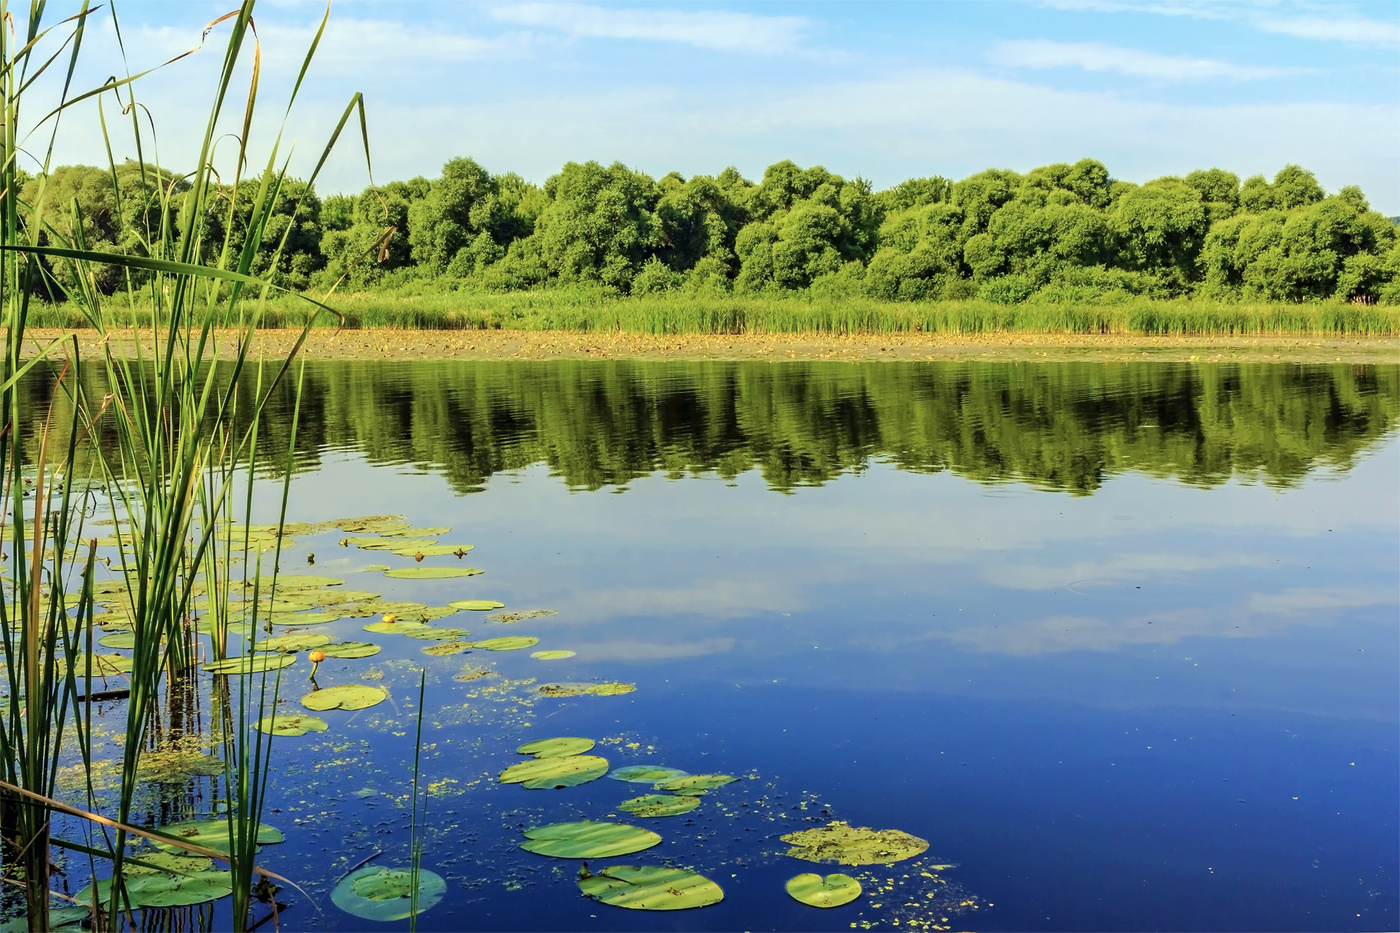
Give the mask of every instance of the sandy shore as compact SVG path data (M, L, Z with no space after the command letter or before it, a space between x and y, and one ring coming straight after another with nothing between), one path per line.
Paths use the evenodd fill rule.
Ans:
M492 331L316 330L306 342L307 358L321 360L637 359L642 360L991 360L1003 361L1132 360L1216 362L1221 361L1273 361L1311 363L1400 363L1400 338L1222 337L1154 338L1149 337L1012 334L965 336L915 334L842 336L810 334L764 336L599 334L558 331ZM282 355L291 347L296 335L286 330L268 330L258 333L257 349L268 355ZM80 353L89 358L100 348L95 333L78 331ZM31 330L27 336L41 345L61 336L57 330Z

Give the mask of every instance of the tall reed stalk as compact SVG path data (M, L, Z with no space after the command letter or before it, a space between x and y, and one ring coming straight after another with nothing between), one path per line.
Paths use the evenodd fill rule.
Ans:
M150 70L77 94L71 88L91 8L44 31L42 1L31 4L22 41L0 26L0 293L4 299L5 351L0 380L0 459L9 561L0 615L6 682L0 705L0 828L6 879L24 886L30 930L48 930L50 845L63 845L111 863L114 881L96 922L125 926L121 880L138 786L140 761L163 705L196 688L195 598L204 586L215 626L214 653L226 654L230 598L276 593L276 558L265 577L261 553L232 531L235 519L250 524L259 422L268 398L291 373L307 329L328 307L304 299L300 338L286 358L263 362L252 355L252 340L272 287L250 273L287 173L279 129L261 172L248 176L251 131L259 98L260 51L252 25L253 0L212 24L229 33L196 161L182 176L161 169L143 132L136 90ZM122 541L113 568L123 583L134 636L115 818L99 818L90 779L86 809L62 808L53 798L60 758L73 748L91 765L93 614L96 540L81 549L83 509L69 470L86 444ZM248 926L256 842L272 748L254 725L275 700L279 680L266 676L216 685L224 758L234 926ZM123 232L138 247L120 255L89 248L78 204L50 204L45 180L60 121L82 102L93 108L108 150L113 196L139 199L141 227ZM60 290L68 306L109 339L95 363L82 364L62 340L27 360L23 349L32 296L41 287ZM19 379L47 379L74 411L65 436L24 405ZM113 105L129 124L138 172L118 172L105 108ZM57 68L57 106L29 125L20 105L36 94L34 80ZM101 838L86 844L50 837L58 812L78 815L98 827ZM313 183L344 128L357 115L368 159L362 100L355 94L309 178ZM235 119L232 187L220 185L214 148ZM116 303L98 289L97 264L120 267L127 287ZM49 149L28 186L19 162L41 133ZM323 17L288 99L283 128L326 26ZM224 213L223 230L247 233L207 242L207 218ZM232 109L235 75L252 69L241 112ZM255 187L250 213L234 218L239 185ZM80 365L94 366L100 394L78 377ZM138 304L157 311L143 322L129 314ZM13 23L8 0L0 0L0 23ZM139 337L129 355L118 349L133 333ZM65 350L69 357L61 369L47 362ZM288 502L284 486L279 527Z

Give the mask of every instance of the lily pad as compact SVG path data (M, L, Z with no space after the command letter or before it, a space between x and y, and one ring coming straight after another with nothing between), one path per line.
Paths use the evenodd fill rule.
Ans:
M139 865L129 861L125 863L124 871L131 875L154 874L169 872L188 874L213 868L213 860L207 857L174 854L161 851L145 851L136 853L133 857L144 863Z
M581 874L578 884L584 894L610 906L643 910L674 910L704 907L719 903L724 897L723 890L715 883L693 871L655 866L618 865L609 867L595 874Z
M391 622L380 621L368 624L362 627L364 631L380 634L398 634L405 635L418 630L425 630L429 628L425 623L410 621L401 622L397 621Z
M462 568L431 566L417 566L413 567L398 568L386 571L385 575L392 578L424 580L463 577L478 575L485 572L476 568Z
M349 641L327 644L320 649L328 658L351 659L365 658L378 654L382 650L381 646L366 642Z
M688 776L688 772L678 769L656 765L633 765L615 769L608 775L611 779L634 783L650 783L654 784L682 777Z
M373 564L360 568L360 572L378 572L387 571L390 569L388 565L378 564Z
M656 794L650 794L630 799L618 805L618 809L623 810L641 818L656 818L684 814L697 808L700 803L698 796L679 796Z
M352 590L332 590L322 594L314 594L319 604L323 606L341 605L348 603L356 603L379 599L382 594L370 591Z
M439 627L424 626L424 627L403 633L409 637L421 640L440 641L445 641L464 638L470 635L469 631L461 628Z
M555 824L524 830L527 841L521 844L522 849L544 855L562 858L607 858L634 853L661 843L661 836L651 831L630 825L604 822L583 821Z
M331 891L331 900L339 909L362 919L386 922L406 919L413 914L413 875L410 869L367 866L355 871L340 881ZM417 913L421 913L441 902L446 890L445 881L436 873L419 868L417 883Z
M432 656L448 656L468 651L472 646L470 642L460 641L448 641L422 648L421 653Z
M453 676L453 680L457 682L471 682L482 679L497 676L496 670L471 666L467 666ZM430 649L424 649L425 652Z
M575 651L569 650L543 650L541 651L532 652L531 657L540 660L561 660L577 656Z
M813 873L803 873L787 881L785 887L788 894L800 902L814 907L825 908L837 907L849 903L859 897L862 892L860 883L855 879L847 875L838 873L823 876Z
M360 549L375 551L397 551L401 549L426 547L436 544L436 538L427 537L414 539L402 538L376 538L364 539L354 538L349 541Z
M580 737L562 737L531 741L517 748L518 753L531 755L538 759L562 757L579 755L593 748L595 744L593 739Z
M276 582L278 591L319 589L327 587L343 585L345 581L334 577L311 575L279 575Z
M147 874L126 877L123 883L131 908L189 906L213 901L229 895L232 890L232 874L228 871L203 871L190 874ZM96 883L96 898L101 903L106 903L111 895L111 879L104 879ZM76 900L91 902L93 897L93 886L89 885L77 894Z
M608 762L603 757L584 755L542 758L518 763L505 769L498 777L499 783L519 783L528 789L559 789L589 782L603 776L608 773Z
M793 847L786 854L793 857L810 861L833 861L847 865L887 864L919 855L927 849L928 841L898 830L877 830L861 827L853 827L841 821L834 821L827 826L793 833L779 837Z
M472 647L492 651L515 650L532 647L539 643L539 638L531 636L509 636L505 637L492 638L474 642Z
M402 515L380 515L341 519L336 520L330 524L348 533L365 532L373 532L378 533L397 528L408 528L408 523Z
M226 854L230 852L227 820L222 820L184 822L156 827L156 831L165 835L179 838L188 843ZM285 837L278 829L261 823L254 842L258 845L281 843ZM157 839L152 842L158 849L174 854L188 854L186 850L172 843Z
M387 697L387 693L382 687L358 684L331 687L313 692L301 698L301 705L315 711L325 711L334 709L357 710L372 707L384 701Z
M295 654L265 653L251 656L229 658L204 665L203 670L218 674L241 674L245 675L281 669L295 663Z
M566 682L541 684L536 689L539 694L550 697L570 697L587 695L595 685L590 683Z
M493 600L464 600L454 601L448 604L459 610L476 611L487 611L500 608L504 608L504 604Z
M433 538L450 533L452 529L448 526L437 526L435 527L407 527L400 529L395 529L383 532L384 537L415 538Z
M119 673L131 672L133 662L131 658L123 655L115 654L93 654L91 660L92 676L109 676ZM77 676L84 676L87 669L87 655L79 654L74 657L73 669ZM64 660L60 657L58 666L61 673L66 671Z
M254 649L258 651L293 653L320 647L331 643L331 637L320 634L298 633L262 639L255 643Z
M605 696L623 695L636 691L636 686L632 684L627 684L615 682L606 683L593 685L587 692L594 695Z
M133 649L135 646L135 636L134 632L116 632L102 636L97 643L103 647L115 649Z
M269 734L280 736L297 736L304 735L310 732L323 732L328 729L328 725L325 721L315 717L294 714L292 715L276 715L262 718L255 727L260 731Z
M434 544L420 547L409 546L394 551L395 555L413 557L420 553L425 557L456 555L460 552L463 555L473 549L473 545Z
M494 614L486 618L490 621L506 624L515 623L521 621L547 617L559 614L557 610L549 609L540 609Z
M322 612L303 612L295 614L279 614L272 619L274 624L288 626L304 626L329 623L341 619L341 613L324 611Z
M737 781L736 777L720 774L700 774L674 778L660 784L660 789L682 795L695 796L703 795L707 790L719 787Z

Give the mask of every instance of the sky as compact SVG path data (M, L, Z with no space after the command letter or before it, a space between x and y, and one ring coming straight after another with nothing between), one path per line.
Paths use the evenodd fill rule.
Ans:
M285 127L278 159L290 156L292 175L309 174L354 91L363 91L374 181L436 176L447 159L469 155L495 174L513 171L541 183L568 161L619 161L649 174L715 174L731 164L752 180L783 158L870 180L877 189L929 174L958 179L991 166L1024 171L1051 162L1098 158L1116 178L1139 182L1217 165L1245 177L1295 163L1313 170L1326 190L1359 184L1378 211L1400 213L1400 2L1220 3L1186 0L892 3L337 2ZM117 2L120 48L108 6L91 15L74 87L98 86L109 76L140 72L199 45L202 31L232 3ZM137 81L138 111L163 165L182 172L196 159L229 29L216 26L199 51ZM262 66L250 151L257 169L269 158L298 69L326 9L324 4L266 0L255 11ZM358 121L352 121L316 180L321 194L362 190L369 180ZM102 138L86 101L59 128L52 164L105 162ZM250 69L245 59L220 129L238 134ZM136 152L110 96L105 110L118 159ZM215 160L231 173L235 141L224 136ZM42 160L49 132L40 128L25 148Z

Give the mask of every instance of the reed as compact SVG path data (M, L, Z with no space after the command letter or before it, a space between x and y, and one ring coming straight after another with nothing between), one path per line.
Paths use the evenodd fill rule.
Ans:
M0 137L0 293L4 296L5 352L0 381L0 458L5 478L0 500L11 554L0 613L7 690L0 702L0 820L7 880L24 886L30 930L48 930L50 845L64 846L88 856L92 868L109 861L114 880L107 903L92 905L97 926L136 924L120 884L130 835L151 835L131 825L140 764L165 705L196 692L196 595L207 588L218 656L226 652L229 596L276 591L277 552L266 577L260 551L231 532L236 517L248 525L260 419L266 400L293 373L300 342L280 361L256 360L249 349L274 289L249 271L287 173L279 129L264 168L244 181L259 90L252 0L213 24L229 35L195 166L179 177L144 161L153 146L142 134L137 88L150 70L77 94L70 88L92 8L44 30L42 3L31 6L23 42L0 29L0 94L5 118ZM101 815L90 779L85 809L55 800L55 778L64 750L75 748L90 770L96 541L85 539L83 519L99 488L119 532L117 569L134 635L115 817ZM29 198L21 198L20 154L46 135L50 154L62 120L82 102L95 103L109 154L114 150L104 106L127 115L139 166L135 190L122 191L115 161L110 161L113 195L141 198L144 227L126 231L139 247L121 256L88 248L78 206L50 203L45 191L46 155ZM254 725L277 696L278 678L268 675L217 684L213 694L221 724L234 925L248 927L253 874L270 874L252 861L272 748ZM108 347L94 363L77 359L76 342L61 339L26 358L25 333L46 314L33 297L40 286L60 291L66 321L105 333L141 329L151 349L126 357ZM215 169L215 144L230 117L238 121L233 183L256 186L250 216L223 228L247 230L243 241L204 242L205 217L235 208ZM54 398L72 408L65 435L23 405L16 386L21 378L51 380ZM35 82L57 64L59 105L18 135ZM311 175L315 178L342 132L357 114L368 147L360 96L355 94ZM117 296L104 296L94 284L97 263L122 269L127 287ZM50 835L56 813L79 817L89 829L85 843ZM323 19L285 106L283 126L321 38ZM301 336L328 307L298 298ZM78 371L92 365L104 390L93 394ZM250 58L255 62L245 94L233 78ZM73 476L78 462L92 465L93 476ZM0 0L0 20L10 22L9 3ZM287 326L291 311L282 307L277 322Z

